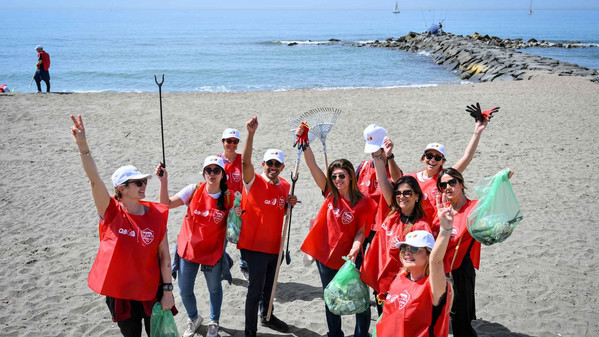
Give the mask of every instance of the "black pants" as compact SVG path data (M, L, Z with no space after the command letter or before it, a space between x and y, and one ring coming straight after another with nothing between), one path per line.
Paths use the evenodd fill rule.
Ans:
M43 80L45 83L47 88L47 92L50 92L50 76L48 71L41 69L37 69L37 70L34 76L34 79L36 83L38 91L42 92L41 91L41 81Z
M464 259L462 264L456 269L452 271L454 286L454 299L452 309L450 315L451 324L454 337L477 336L476 332L471 325L471 321L476 319L475 296L475 279L476 275L475 270L468 253Z
M146 335L149 337L150 335L150 317L145 314L143 304L140 302L131 300L131 317L128 319L122 321L118 321L117 323L121 332L123 336L128 337L142 337L142 320L145 329ZM107 296L106 301L110 311L113 318L115 317L114 308L114 299Z
M258 311L261 317L266 317L269 303L271 298L271 294L276 270L278 254L271 254L243 249L241 251L242 257L247 263L249 274L249 281L248 290L246 298L245 311L245 331L257 332Z

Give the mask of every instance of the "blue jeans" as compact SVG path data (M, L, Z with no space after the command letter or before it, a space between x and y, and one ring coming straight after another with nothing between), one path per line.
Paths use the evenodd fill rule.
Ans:
M370 326L371 317L371 311L369 306L368 309L362 313L356 314L356 323L354 333L354 337L369 337L368 331ZM328 337L344 337L344 334L341 328L341 316L331 313L325 303L325 311L328 329L329 330L327 334ZM334 277L339 270L329 268L318 261L316 261L323 288L323 291Z
M179 271L179 281L178 279L179 292L187 312L187 316L191 319L197 318L198 314L194 289L195 280L201 264L196 263L180 258ZM223 297L223 293L221 281L222 267L222 260L219 260L216 265L212 267L210 271L203 271L210 296L210 320L219 321Z

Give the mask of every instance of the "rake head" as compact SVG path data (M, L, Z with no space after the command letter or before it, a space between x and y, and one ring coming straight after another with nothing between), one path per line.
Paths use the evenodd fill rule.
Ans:
M297 118L289 119L289 123L291 131L294 131L301 122L304 121L310 126L309 137L310 141L312 141L314 137L318 137L324 145L326 142L326 137L334 125L337 119L342 111L340 109L329 107L318 108L312 109L304 113Z

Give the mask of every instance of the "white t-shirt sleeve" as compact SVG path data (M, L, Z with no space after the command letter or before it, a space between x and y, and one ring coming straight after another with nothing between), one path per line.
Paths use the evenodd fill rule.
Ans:
M189 203L191 200L192 195L195 190L196 186L196 184L190 184L184 188L176 194L185 204L185 205L189 206Z

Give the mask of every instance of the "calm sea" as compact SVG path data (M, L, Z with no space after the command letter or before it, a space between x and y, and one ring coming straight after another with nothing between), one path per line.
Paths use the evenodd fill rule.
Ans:
M368 87L426 86L461 82L454 74L434 64L427 56L391 50L319 44L333 38L347 42L368 41L402 36L411 31L422 32L434 22L442 21L447 32L467 35L477 32L501 37L559 41L577 41L589 45L599 45L599 11L564 11L538 10L530 17L526 8L518 11L453 11L411 10L395 15L388 11L225 11L175 10L0 10L0 21L3 27L0 42L0 81L21 92L35 91L35 84L29 89L36 59L35 45L42 44L53 60L50 71L53 91L109 91L114 92L157 91L153 75L165 74L164 92L206 91L215 92L288 90L309 88L322 89ZM530 52L574 63L591 68L599 68L599 47L579 49L535 49ZM288 46L288 42L299 42L294 46Z

